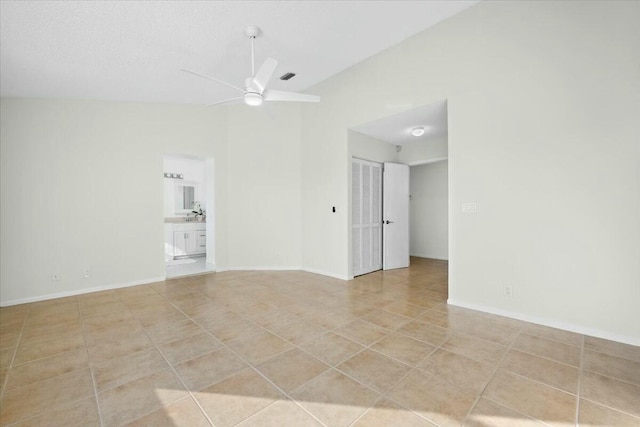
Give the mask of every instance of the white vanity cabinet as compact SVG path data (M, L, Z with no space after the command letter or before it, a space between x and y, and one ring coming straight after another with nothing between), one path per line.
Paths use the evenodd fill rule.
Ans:
M164 224L171 227L173 231L165 233L167 237L171 237L172 241L169 247L172 248L172 256L185 256L202 254L206 254L206 228L205 223L195 222L186 222L182 223Z

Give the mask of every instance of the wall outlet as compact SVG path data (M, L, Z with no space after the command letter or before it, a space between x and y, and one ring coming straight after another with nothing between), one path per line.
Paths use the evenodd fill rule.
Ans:
M59 279L59 275L58 273L54 273L53 275L52 273L51 280L54 281L58 281Z
M504 295L508 297L512 297L513 295L513 286L510 284L506 284L504 287Z
M88 268L84 270L84 278L89 278L90 276L90 268L89 270Z
M474 202L465 202L463 203L462 204L462 210L461 208L462 213L476 213L477 211L477 204Z

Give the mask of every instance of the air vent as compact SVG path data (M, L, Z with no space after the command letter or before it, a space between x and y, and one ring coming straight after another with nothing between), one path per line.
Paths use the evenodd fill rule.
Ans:
M280 80L284 80L284 81L288 80L292 78L297 74L289 72L287 73L286 73L280 77Z

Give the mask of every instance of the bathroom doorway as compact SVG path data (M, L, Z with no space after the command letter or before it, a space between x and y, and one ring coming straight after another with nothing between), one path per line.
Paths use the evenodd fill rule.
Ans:
M183 155L165 155L163 159L164 201L164 257L166 278L172 278L206 273L213 270L213 256L209 253L213 246L213 228L211 223L213 219L213 159L206 159Z

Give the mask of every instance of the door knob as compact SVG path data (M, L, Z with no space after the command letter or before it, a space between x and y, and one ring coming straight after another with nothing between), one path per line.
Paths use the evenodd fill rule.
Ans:
M385 223L386 224L394 223L394 221L392 221L386 220Z

